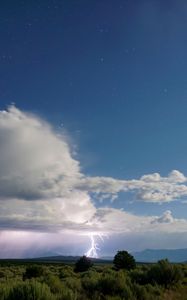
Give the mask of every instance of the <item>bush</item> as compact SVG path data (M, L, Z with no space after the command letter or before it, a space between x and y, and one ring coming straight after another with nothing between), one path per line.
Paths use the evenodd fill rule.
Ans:
M50 288L45 284L35 281L25 281L13 287L10 292L8 298L7 296L6 300L55 300L55 296L51 293Z
M23 277L24 281L26 279L28 279L40 277L44 275L46 270L45 269L43 266L37 265L31 265L27 267L25 273L24 272Z
M75 272L84 272L90 269L93 265L92 261L88 258L85 256L83 256L76 262L75 267Z
M125 299L133 299L133 294L131 288L132 286L130 280L125 276L124 272L121 271L117 273L114 272L110 274L106 274L101 277L98 283L98 288L101 293L105 295L115 296L119 296Z
M80 292L82 287L81 284L81 282L79 278L77 278L67 277L63 282L66 287L73 291Z
M147 272L142 270L143 269L134 269L130 271L129 274L132 281L133 282L134 282L141 285L147 284L148 280L147 279Z
M136 297L137 300L160 300L160 295L162 294L162 290L159 287L150 285L150 284L142 286L137 284L134 285L134 290Z
M84 291L90 300L91 299L92 299L94 294L97 293L98 289L98 283L101 276L97 272L89 271L85 273L81 280Z
M45 278L45 283L49 286L52 293L61 293L63 288L63 286L61 280L59 279L60 278L54 275L48 275L46 279Z
M113 263L116 269L118 270L123 269L130 270L135 268L136 267L136 263L134 257L126 251L118 251L114 258Z
M78 299L76 291L73 291L69 289L66 287L64 287L62 293L61 292L58 296L57 294L57 300L76 300ZM84 299L79 298L82 300Z
M183 275L181 270L179 266L171 264L167 259L165 260L159 260L157 264L153 265L147 273L147 278L148 282L157 284L162 285L166 288L171 287L169 286L174 285L177 283L182 279Z
M73 272L73 271L72 267L67 265L60 269L59 273L59 277L62 279L66 278L67 277L73 277L77 275Z
M4 271L0 270L0 278L2 278L6 277L6 275Z
M9 285L5 284L0 284L0 299L3 300L7 300L8 297L11 289L12 289L12 284L11 287L9 283Z

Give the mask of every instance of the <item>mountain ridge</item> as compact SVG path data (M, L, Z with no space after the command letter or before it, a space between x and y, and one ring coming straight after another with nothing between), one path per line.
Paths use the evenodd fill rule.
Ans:
M187 248L181 248L177 249L146 249L141 251L131 252L130 252L134 257L137 262L153 263L159 261L157 260L165 259L167 258L170 262L179 263L187 262ZM73 263L77 261L81 256L65 255L61 255L54 253L55 254L50 253L52 254L42 256L42 255L38 256L38 257L14 258L5 258L0 259L0 260L11 261L20 261L41 262L62 262L67 263L71 262ZM111 263L113 260L114 256L100 256L102 257L94 258L90 258L93 262L104 263Z
M136 252L132 252L132 254L138 262L155 262L159 260L167 258L169 261L178 263L181 262L186 262L187 260L187 248L182 248L178 249L146 249L142 251Z

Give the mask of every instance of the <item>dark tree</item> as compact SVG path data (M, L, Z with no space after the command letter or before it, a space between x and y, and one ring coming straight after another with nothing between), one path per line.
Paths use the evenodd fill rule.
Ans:
M136 267L136 263L134 257L126 251L118 251L114 258L113 263L116 269L118 270L123 269L130 270L135 268Z
M86 271L93 266L93 264L91 260L85 256L81 256L83 257L79 257L81 258L76 262L74 271L77 272L84 272Z

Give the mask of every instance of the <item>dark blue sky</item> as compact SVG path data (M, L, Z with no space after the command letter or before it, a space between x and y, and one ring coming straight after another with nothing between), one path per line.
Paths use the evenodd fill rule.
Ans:
M173 169L177 169L187 174L186 154L187 147L187 7L186 1L158 0L126 0L100 0L12 1L1 1L0 18L0 35L1 39L0 56L0 108L3 109L13 101L19 109L37 113L57 127L62 123L65 128L70 134L74 143L78 145L78 156L85 173L91 175L110 176L118 178L137 178L146 173L159 172L164 176ZM137 204L132 210L141 212L162 211L166 208L151 204ZM175 208L177 214L185 215L183 205L169 204ZM119 199L118 206L122 205Z

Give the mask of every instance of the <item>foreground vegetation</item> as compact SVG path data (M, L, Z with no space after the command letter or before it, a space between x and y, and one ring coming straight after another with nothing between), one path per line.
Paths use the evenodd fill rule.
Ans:
M97 300L118 300L122 299L127 300L179 300L187 299L187 266L183 264L178 265L169 263L166 259L154 264L146 264L136 265L131 257L128 261L128 268L126 268L122 260L121 252L114 261L114 265L94 265L84 257L75 265L64 265L61 263L48 264L40 263L36 264L28 263L0 263L0 300L86 300L90 299Z

